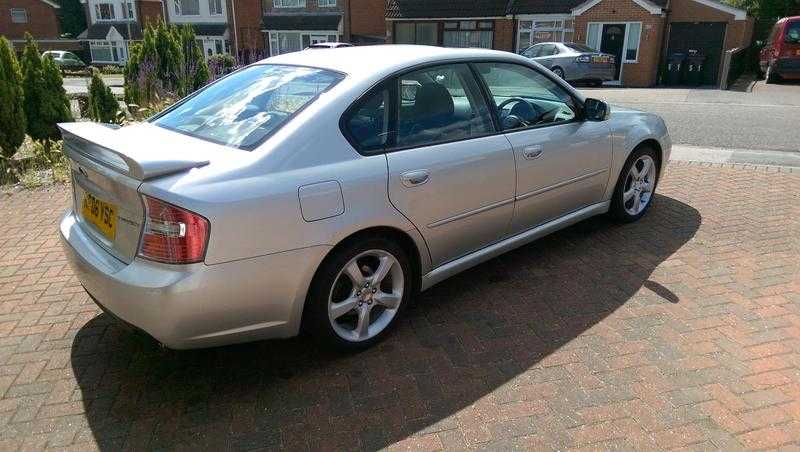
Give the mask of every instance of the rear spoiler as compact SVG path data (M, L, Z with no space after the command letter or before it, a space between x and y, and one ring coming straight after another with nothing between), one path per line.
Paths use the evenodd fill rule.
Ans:
M141 181L152 179L207 165L210 160L200 157L193 157L189 155L180 155L180 159L165 154L163 149L143 149L127 137L120 137L117 132L119 128L113 125L89 122L58 123L63 139L63 148L66 155L71 158L76 154L81 157L90 159L115 171Z

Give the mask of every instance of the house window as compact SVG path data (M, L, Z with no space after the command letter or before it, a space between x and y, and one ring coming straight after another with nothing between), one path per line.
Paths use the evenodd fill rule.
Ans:
M28 23L27 11L21 8L11 8L11 17L12 23Z
M336 5L336 0L318 0L318 6L321 7L335 7Z
M327 32L323 31L317 32L281 32L271 31L269 33L270 55L273 56L302 50L313 44L328 42L338 42L339 39L338 34L327 34L335 32Z
M570 19L558 19L536 20L519 20L517 47L518 52L523 50L532 45L543 42L571 42L574 34L574 20Z
M115 20L115 11L113 3L99 3L95 5L95 12L97 20Z
M306 6L306 0L274 0L273 5L276 8L302 8Z
M438 45L438 24L434 22L421 22L417 23L411 22L397 22L395 25L395 37L394 42L398 44Z
M209 0L209 10L211 15L221 15L223 14L222 5L222 0Z
M195 16L200 15L200 0L175 0L175 14L185 16Z
M125 61L127 57L127 53L123 42L115 41L90 41L90 51L92 62L99 63L120 63Z
M638 52L640 43L641 29L641 23L630 23L628 26L625 53L625 62L638 62Z
M122 7L122 14L124 19L135 20L135 15L134 11L133 0L124 0Z
M491 48L493 37L493 22L489 21L460 21L458 22L446 22L443 37L443 45L446 47L456 47L463 48L467 47L480 48Z

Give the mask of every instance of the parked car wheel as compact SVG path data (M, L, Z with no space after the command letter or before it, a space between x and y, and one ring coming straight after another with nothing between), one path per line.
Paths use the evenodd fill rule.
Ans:
M552 72L560 78L563 79L565 79L565 74L563 69L559 67L554 67L552 70Z
M403 249L395 243L384 238L374 237L344 247L328 258L321 266L313 280L306 306L305 329L324 345L345 349L356 349L367 348L379 341L390 331L408 303L413 285L410 261Z
M623 222L634 222L640 219L646 212L652 203L652 200L658 180L659 169L657 163L656 151L649 147L643 146L630 155L622 171L614 192L610 211L614 217Z

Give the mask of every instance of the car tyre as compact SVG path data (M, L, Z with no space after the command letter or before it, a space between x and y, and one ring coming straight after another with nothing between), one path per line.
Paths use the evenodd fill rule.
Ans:
M631 153L621 172L614 191L610 208L610 214L620 222L628 223L637 221L644 216L652 204L658 182L659 170L659 161L656 151L648 146L642 146Z
M302 328L324 347L345 350L355 350L366 349L385 338L394 327L408 305L414 289L414 281L411 262L404 249L395 242L378 235L344 245L324 260L314 277L307 298Z
M565 74L563 69L559 67L554 67L552 70L553 73L557 76L562 79L565 79Z

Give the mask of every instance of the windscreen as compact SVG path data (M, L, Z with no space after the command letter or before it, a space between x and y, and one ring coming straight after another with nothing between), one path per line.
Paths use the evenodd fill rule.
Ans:
M292 118L294 114L315 100L318 95L341 80L342 74L322 69L296 66L266 64L250 66L234 73L204 89L155 119L153 123L161 127L220 144L249 150L261 143L272 133Z
M800 44L800 21L793 21L788 23L786 27L785 40L786 43L791 43Z

